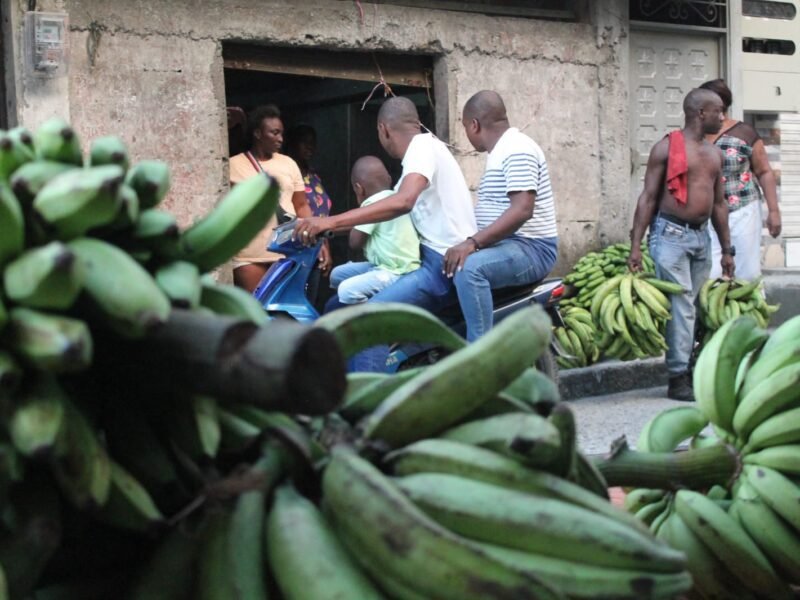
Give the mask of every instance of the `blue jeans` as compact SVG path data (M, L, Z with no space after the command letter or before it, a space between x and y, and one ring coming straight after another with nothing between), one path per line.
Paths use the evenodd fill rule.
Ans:
M493 327L493 308L492 289L529 284L539 281L548 275L556 262L557 254L557 238L532 239L519 236L512 236L468 256L462 270L456 273L454 280L460 304L467 326L467 341L474 341Z
M417 270L401 276L397 281L371 298L368 302L398 302L412 304L432 312L436 312L457 301L452 281L443 274L444 256L421 244L421 266ZM386 370L386 360L389 354L389 346L378 346L364 351L353 357L350 362L350 371L365 371L382 372ZM336 306L330 302L331 307Z
M330 276L330 287L337 289L339 300L342 304L357 304L365 302L378 293L393 283L401 276L367 262L349 262L333 269Z
M696 309L695 305L700 289L708 278L711 268L711 242L707 227L697 230L667 221L657 216L650 227L649 249L656 266L656 275L661 279L678 283L686 290L683 294L675 294L671 296L671 307L672 319L667 321L665 338L668 348L666 355L666 363L669 376L675 376L687 372L694 341Z

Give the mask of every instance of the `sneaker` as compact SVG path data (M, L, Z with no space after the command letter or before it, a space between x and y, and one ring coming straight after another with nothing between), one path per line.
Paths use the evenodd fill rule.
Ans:
M695 401L693 390L691 375L687 372L679 375L669 377L667 396L671 399L675 400L691 402Z

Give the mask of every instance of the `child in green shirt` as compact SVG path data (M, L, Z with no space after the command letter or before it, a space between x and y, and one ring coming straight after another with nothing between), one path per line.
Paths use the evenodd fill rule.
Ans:
M333 269L330 276L331 286L337 290L341 304L355 304L364 302L393 283L403 275L420 267L419 238L409 215L404 215L391 220L379 223L359 225L350 231L350 249L363 249L367 262L349 262ZM360 206L367 206L393 194L390 175L381 160L373 156L364 156L357 160L351 172L351 183Z

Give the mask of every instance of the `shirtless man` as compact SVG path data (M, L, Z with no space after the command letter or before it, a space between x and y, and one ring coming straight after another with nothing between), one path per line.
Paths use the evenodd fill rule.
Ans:
M720 150L706 140L704 135L720 131L723 118L723 102L715 93L701 89L693 89L684 100L685 125L681 131L685 140L685 153L687 169L683 187L673 178L668 182L670 139L666 137L655 144L650 153L646 170L644 188L638 200L631 232L631 251L628 264L631 271L637 272L642 270L641 242L646 230L650 226L649 246L659 278L680 283L686 292L672 296L672 319L667 322L666 333L667 350L666 361L669 376L668 397L678 400L694 401L689 363L694 340L695 300L711 269L711 242L707 226L709 218L720 240L722 248L721 264L723 276L733 277L734 263L728 225L728 210L723 191L722 170L723 158Z

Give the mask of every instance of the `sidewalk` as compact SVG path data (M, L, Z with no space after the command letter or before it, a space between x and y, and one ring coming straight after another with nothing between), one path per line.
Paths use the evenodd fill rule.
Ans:
M631 447L635 447L638 437L644 426L651 418L669 408L677 406L686 406L687 403L666 399L666 386L658 386L621 393L593 396L569 402L575 415L577 426L578 447L588 455L601 455L607 453L613 441L624 435Z

